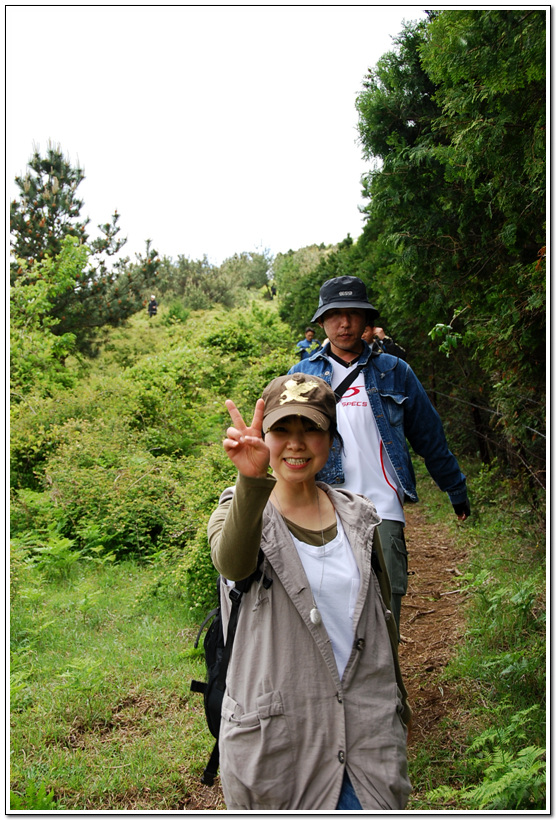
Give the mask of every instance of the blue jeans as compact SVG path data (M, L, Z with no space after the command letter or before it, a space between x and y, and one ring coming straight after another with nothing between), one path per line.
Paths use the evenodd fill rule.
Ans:
M352 784L346 772L345 771L343 781L342 788L336 808L337 811L344 810L362 810L362 807L356 794Z

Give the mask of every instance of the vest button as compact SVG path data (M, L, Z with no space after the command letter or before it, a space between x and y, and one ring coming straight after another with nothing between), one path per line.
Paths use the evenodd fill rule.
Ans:
M361 638L360 638L356 640L355 646L356 650L361 651L365 645L365 639Z
M343 703L343 699L341 694L339 693L341 692L337 692L337 699L340 704Z
M390 610L386 610L385 615L385 620L388 621L391 619L392 615L391 611Z
M341 764L344 764L345 762L345 753L342 751L341 750L338 754L338 759Z

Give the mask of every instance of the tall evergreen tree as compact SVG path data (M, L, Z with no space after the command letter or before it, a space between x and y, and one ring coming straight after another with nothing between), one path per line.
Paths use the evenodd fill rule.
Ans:
M446 351L452 351L452 374L443 367L444 393L452 393L458 382L464 386L459 400L486 407L497 428L487 437L497 440L514 466L525 465L534 482L542 483L544 411L544 266L542 260L544 241L545 158L544 153L545 13L525 10L465 11L432 12L426 21L406 27L396 42L396 51L384 56L369 74L357 102L360 136L364 154L375 165L365 179L364 195L370 200L366 210L374 231L379 224L382 242L390 245L397 259L387 280L377 284L381 300L389 302L400 323L404 318L417 339L436 325Z
M119 214L115 211L110 221L98 226L101 235L90 242L87 230L89 219L81 219L83 201L77 197L77 189L85 177L83 169L70 163L59 146L49 143L44 157L36 147L28 164L27 173L15 179L20 195L10 203L11 248L13 259L9 268L12 286L24 273L27 281L33 263L55 258L60 254L65 237L74 237L89 248L89 265L80 274L74 286L57 295L50 306L50 315L56 320L52 327L54 334L75 334L77 350L90 354L95 351L96 330L105 325L117 326L142 307L146 294L154 285L159 263L158 255L147 239L145 255L137 255L136 263L131 264L129 258L115 259L127 241L119 236Z
M469 316L465 337L490 378L492 399L497 415L497 424L509 445L512 459L525 466L535 482L544 483L546 284L544 257L546 221L546 11L492 9L484 11L444 11L431 22L422 51L423 66L438 87L436 98L443 112L434 125L444 144L438 154L446 168L447 179L464 192L458 212L466 278L464 292ZM466 240L466 215L475 210L480 222L475 241Z
M86 230L89 220L80 221L80 214L84 202L77 197L77 189L85 177L83 171L79 166L73 167L63 154L60 147L49 143L44 158L36 147L28 163L26 175L14 178L19 191L19 199L14 199L10 205L11 248L14 257L30 262L43 260L48 254L52 259L60 253L64 236L74 236L82 243L86 243L88 236ZM17 262L11 264L12 278L17 274Z

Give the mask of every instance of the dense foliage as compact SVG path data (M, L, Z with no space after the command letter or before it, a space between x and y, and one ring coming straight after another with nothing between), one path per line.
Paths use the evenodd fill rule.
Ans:
M381 322L409 353L409 360L439 408L456 450L478 453L485 464L500 459L535 497L545 486L545 302L546 147L545 142L545 12L524 10L448 11L430 13L426 21L406 26L396 41L396 49L382 57L366 77L357 101L361 147L372 168L363 180L367 222L358 242L346 241L305 275L289 279L282 295L282 316L294 322L299 333L316 308L319 285L329 277L347 273L361 276L368 286L371 299L381 312Z
M108 567L125 574L125 563L149 570L132 606L145 617L160 607L196 622L214 601L214 577L205 526L221 492L236 476L220 444L228 419L224 401L230 396L247 415L269 380L287 371L296 359L295 345L316 309L321 282L344 273L362 276L381 315L379 323L406 348L409 360L439 408L452 448L469 469L473 511L468 530L469 565L460 581L469 594L468 634L449 673L470 691L477 685L481 698L470 706L478 726L469 754L461 758L458 778L425 794L427 807L462 806L469 810L543 808L546 781L541 712L544 695L545 609L541 539L545 452L545 13L534 10L432 11L425 22L405 27L392 50L368 73L357 101L361 147L371 166L364 182L366 225L360 238L268 256L268 252L236 254L217 268L206 260L161 259L147 242L146 257L107 266L119 249L117 214L101 229L102 237L89 243L76 190L84 175L51 146L43 159L36 151L11 210L15 260L11 273L11 443L10 466L12 568L12 704L24 725L54 669L67 678L89 711L83 723L92 726L105 702L106 683L92 658L84 659L62 674L57 654L38 672L33 658L45 658L43 643L72 611L88 628L97 617L112 626L112 613L98 614L94 571L110 586ZM53 793L22 753L13 808L55 809ZM145 647L142 622L127 612L122 621L136 626L141 664ZM161 307L151 320L142 306L152 289ZM270 300L269 276L278 288L278 301ZM68 604L78 570L83 574L74 597ZM70 654L74 633L59 644ZM17 742L26 749L26 728Z
M119 340L113 335L89 376L77 379L76 363L70 359L64 372L74 379L73 387L60 381L58 369L45 370L13 406L11 440L12 534L30 545L46 545L60 537L70 540L75 551L147 558L162 550L183 552L201 534L205 545L204 523L226 481L231 484L234 475L217 445L226 424L225 399L230 396L249 411L268 380L286 371L294 361L292 332L280 322L276 312L256 301L245 311L198 311L183 322L166 323L162 312L155 327L145 313L138 314ZM49 376L49 390L44 390L44 380Z
M217 304L227 307L233 307L240 298L239 284L233 276L227 275L211 264L205 256L202 260L192 260L180 254L176 261L163 256L157 280L157 297L159 301L167 306L179 304L185 308L193 310L206 309Z
M47 396L35 389L14 407L12 430L11 603L11 676L14 809L83 808L85 797L90 808L128 806L127 789L144 780L146 762L154 762L144 806L163 799L170 808L181 804L167 778L172 773L182 778L179 794L183 793L183 767L154 753L159 725L173 723L164 747L179 730L182 756L195 771L205 764L211 736L203 730L201 706L187 702L190 670L191 629L214 604L215 580L205 529L221 491L235 481L235 471L220 443L228 420L223 399L232 396L247 415L265 384L295 361L295 335L278 319L276 303L258 300L239 310L190 311L185 322L166 322L164 306L153 322L142 311L123 329L112 329L88 373L79 374L70 355L66 370L75 377L73 386L52 384ZM467 693L465 720L474 752L467 754L462 746L467 735L456 714L447 716L455 725L429 763L425 751L411 765L416 808L543 808L546 789L542 712L545 609L539 522L502 474L482 472L471 462L462 464L473 488L473 516L456 534L468 544L469 564L453 583L468 590L468 626L457 661L447 675ZM162 710L142 742L121 743L123 703L135 709L135 718L145 727L142 705L154 701ZM446 498L424 480L424 467L417 462L425 515L436 505L446 528ZM106 775L87 777L88 764L97 773L107 758ZM109 767L125 765L123 781ZM526 711L530 703L540 704L535 715ZM167 690L166 677L178 680Z
M65 360L75 348L75 334L67 332L59 334L54 333L61 321L50 313L57 297L74 287L87 262L87 248L68 235L62 242L60 253L54 259L48 256L31 264L21 262L20 273L11 289L10 356L10 383L12 398L16 404L29 392L34 391L41 395L48 395L54 385L72 386L76 377L65 368Z
M272 258L266 250L265 253L251 252L243 252L224 260L219 267L210 263L206 256L199 260L193 260L180 254L175 261L167 257L162 259L157 279L157 292L160 303L161 299L168 308L166 316L178 319L184 310L208 309L216 305L220 305L229 308L235 307L247 301L247 291L264 291L266 297L271 298L270 284L269 280Z

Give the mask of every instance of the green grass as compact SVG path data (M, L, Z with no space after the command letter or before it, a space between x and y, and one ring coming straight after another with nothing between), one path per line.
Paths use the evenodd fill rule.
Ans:
M11 663L12 700L11 709L11 785L14 808L40 808L51 791L57 810L178 809L186 804L210 753L212 740L205 727L201 696L189 693L190 678L204 676L201 652L192 650L195 629L188 624L182 607L167 601L137 605L136 600L155 569L130 563L97 567L79 566L70 580L47 581L33 565L18 565L16 587L12 594Z
M11 729L12 807L21 809L94 810L180 810L199 805L199 778L212 747L212 739L206 728L201 697L189 692L190 679L204 676L202 653L192 649L196 630L186 605L159 585L167 565L82 559L63 564L63 549L38 566L29 562L25 548L16 545L12 557L11 679ZM411 747L410 772L415 791L409 806L410 810L532 810L544 808L546 783L544 697L545 596L542 521L537 515L511 517L512 506L496 497L499 478L492 484L478 474L471 518L461 526L441 495L418 465L421 510L429 519L447 522L456 543L466 548L468 557L460 585L468 589L465 639L445 671L443 681L457 690L461 711L445 717L436 738Z
M422 464L416 463L422 508L426 518L449 525L455 543L467 552L466 569L458 584L469 592L464 614L467 626L464 638L444 672L443 681L458 690L461 711L443 720L442 744L426 742L414 751L409 765L416 793L409 807L413 810L536 810L546 808L546 634L546 573L543 511L524 503L519 486L510 484L495 466L489 473L475 465L466 465L471 491L472 516L463 524L459 523L426 473Z
M206 516L220 488L230 482L221 448L206 447L207 442L220 440L224 423L223 398L233 388L233 398L250 409L263 384L283 369L288 356L276 343L261 362L229 354L231 313L224 311L193 311L184 324L165 324L163 308L154 326L142 313L108 336L108 348L89 366L91 379L75 390L33 407L11 425L23 477L42 476L40 485L27 484L12 509L13 541L11 589L11 782L13 810L114 811L171 811L225 807L198 782L213 743L205 724L201 696L189 694L190 679L204 676L202 651L191 652L196 629L191 620L205 611L213 570L205 548ZM468 555L458 584L467 589L466 632L441 682L458 692L459 712L446 716L436 736L411 747L410 772L415 791L409 806L412 811L531 809L544 806L546 588L543 511L524 501L523 487L509 481L496 466L489 473L474 463L462 465L470 479L472 516L459 524L444 494L436 488L416 458L421 509L425 516L448 527L455 544ZM136 524L146 505L151 520L146 473L128 457L148 448L168 457L158 459L159 499L181 498L181 487L194 487L183 510L174 500L164 514L171 520L170 534L186 525L193 531L177 544L154 544L170 558L149 563L115 562L110 538L123 531L122 519ZM119 424L133 398L131 385L142 393L141 413L148 413L151 381L163 398L141 428L143 439L133 443L128 428ZM200 362L211 389L179 379L184 357L197 355L180 346L211 335L210 353ZM123 496L115 519L98 512L116 482L101 458L114 458L137 494ZM165 379L168 372L185 395L169 405ZM72 456L54 459L63 426ZM78 470L84 451L97 460L89 473ZM88 505L85 530L74 525L82 504ZM143 378L125 380L124 368L142 368ZM174 450L190 452L191 464ZM53 490L41 473L55 478ZM265 336L279 331L266 323ZM97 476L106 476L106 490Z

